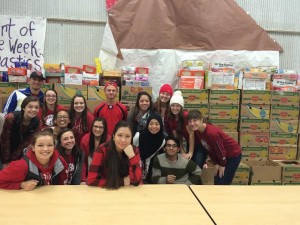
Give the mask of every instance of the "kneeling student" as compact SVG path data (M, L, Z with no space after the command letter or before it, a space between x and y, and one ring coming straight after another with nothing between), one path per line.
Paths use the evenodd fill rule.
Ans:
M32 146L20 160L13 161L6 167L0 172L0 188L5 189L23 189L27 191L33 190L38 186L59 184L63 185L67 181L67 176L68 166L64 159L60 156L57 151L54 147L54 141L53 134L52 130L46 129L45 130L38 132L34 137L32 141Z
M186 185L195 184L201 184L201 170L196 163L183 157L182 154L179 153L180 143L179 139L174 137L169 136L165 139L166 143L164 147L165 153L158 155L154 160L152 170L152 182L160 184L188 184Z

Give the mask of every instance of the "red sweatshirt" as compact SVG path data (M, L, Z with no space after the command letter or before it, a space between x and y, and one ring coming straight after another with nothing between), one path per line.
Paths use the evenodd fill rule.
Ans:
M109 150L105 145L107 144L105 143L101 145L96 150L94 153L92 162L88 173L87 184L93 186L98 186L102 187L106 185L107 169L106 163L107 157L107 153ZM139 152L137 148L134 149L135 155L133 158L129 159L129 171L130 183L133 184L138 184L142 183L142 174L140 166L140 157Z
M215 164L219 164L221 166L225 167L227 163L226 159L229 158L239 156L241 153L241 148L239 144L232 138L226 134L219 128L211 124L206 124L206 127L203 133L199 131L195 131L195 136L197 136L206 150L211 159Z
M58 154L57 150L55 150L50 160L49 164L47 168L43 168L43 167L37 160L34 153L31 149L25 154L28 158L38 169L39 174L43 179L45 185L51 185L51 177L55 174L52 174L56 164L57 170L59 166L61 168L55 172L59 171L58 175L58 184L62 185L66 183L67 177L68 166L64 159ZM19 160L13 161L6 167L0 172L0 188L5 189L21 189L21 184L25 179L29 171L28 165L24 158Z
M82 124L82 119L80 118L75 118L75 121L73 126L72 129L74 133L75 139L77 145L80 146L80 143L83 136L90 131L92 122L93 122L94 118L93 114L89 111L87 111L87 123L88 131L86 132L84 132Z

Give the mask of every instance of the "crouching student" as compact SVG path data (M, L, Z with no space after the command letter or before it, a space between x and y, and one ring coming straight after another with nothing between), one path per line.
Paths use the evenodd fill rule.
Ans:
M53 134L52 130L46 129L35 134L35 135L32 141L32 147L30 147L25 155L19 160L13 161L6 167L0 172L0 188L5 189L23 189L27 191L30 191L34 189L38 186L59 184L62 185L66 182L67 178L68 165L62 157L60 157L58 151L54 147L54 141Z
M68 166L68 173L67 184L69 185L73 185L86 184L84 179L82 176L82 168L84 160L84 152L79 148L77 144L76 145L75 136L73 130L69 129L63 129L58 135L58 142L56 146L57 149L59 153L64 159L67 162Z
M241 160L241 147L234 139L230 137L226 134L219 128L211 124L206 122L204 117L202 115L198 110L191 110L188 114L188 124L192 130L194 130L199 139L206 150L208 155L212 161L214 165L214 185L231 185L235 173Z
M152 170L152 179L153 183L164 184L185 184L189 185L194 184L201 184L201 170L196 163L191 160L186 159L183 155L179 153L180 151L180 143L179 139L171 136L169 136L165 139L166 143L164 149L165 153L158 155L154 160Z
M95 150L92 161L91 165L88 172L87 184L93 186L97 186L104 187L108 189L117 189L121 186L135 185L136 186L142 183L142 174L140 166L140 157L138 149L132 146L132 132L130 124L125 121L119 121L116 125L113 132L112 137L110 141L101 145Z

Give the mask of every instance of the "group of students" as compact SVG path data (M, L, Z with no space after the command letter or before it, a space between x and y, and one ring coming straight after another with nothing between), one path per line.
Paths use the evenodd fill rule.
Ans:
M180 91L174 91L168 83L161 86L157 101L153 103L151 95L146 92L138 92L136 104L129 115L125 106L116 100L118 89L117 85L112 82L106 83L104 90L107 99L97 106L93 114L87 109L86 100L82 95L76 94L72 99L69 111L57 103L57 92L51 89L42 94L40 88L43 83L43 77L34 71L30 77L30 87L14 91L8 99L3 111L5 118L2 132L0 137L1 161L4 167L0 172L0 188L33 190L36 186L55 184L65 184L70 185L85 184L115 189L125 185L137 185L143 183L171 183L201 184L200 173L205 163L207 154L215 165L215 184L230 184L241 159L241 152L239 144L218 128L206 122L199 111L193 110L189 112L184 109L184 101Z

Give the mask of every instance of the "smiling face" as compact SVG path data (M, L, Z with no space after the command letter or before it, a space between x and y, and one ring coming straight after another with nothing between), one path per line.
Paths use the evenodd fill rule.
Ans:
M148 96L146 95L142 95L139 100L139 104L140 110L145 112L149 109L150 105L150 100Z
M70 120L68 112L67 112L63 110L61 111L60 111L57 113L55 121L57 126L60 128L64 128L68 127L68 126L70 122Z
M44 166L48 164L52 155L53 155L54 149L54 143L53 136L47 135L43 136L39 136L36 140L35 143L32 147L32 151L34 152L37 159L40 164Z
M81 97L75 97L74 102L74 108L75 112L80 113L81 113L85 110L85 106L84 99Z
M149 122L148 128L149 132L153 134L157 134L160 130L160 123L157 121L159 120L153 119Z
M102 121L95 121L92 128L92 131L95 137L100 137L104 132L104 126Z
M165 103L169 102L169 101L171 97L171 95L167 92L162 92L159 94L159 98L161 102Z
M188 119L188 124L191 129L195 131L198 130L201 132L202 131L205 129L205 124L203 123L203 119L190 119L189 121Z
M72 150L75 144L75 139L74 135L72 131L68 131L66 132L61 135L61 140L60 138L61 143L61 146L67 150Z
M57 96L55 92L52 90L48 90L47 92L46 90L45 96L45 100L48 105L53 105L55 104L57 100Z
M43 84L44 80L41 78L33 77L35 78L30 78L29 85L30 83L30 89L34 91L35 92L36 92L40 91L41 87Z
M116 146L116 150L119 152L122 152L125 148L126 147L131 144L132 137L132 133L129 127L120 127L116 132L113 137L114 142Z
M171 112L175 115L179 114L182 108L182 106L180 104L176 103L172 103L170 106Z
M39 109L39 102L37 101L32 101L30 102L23 108L24 112L24 118L29 119L31 119L37 116Z

